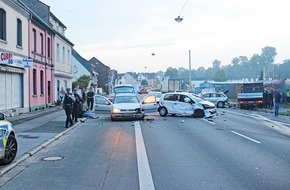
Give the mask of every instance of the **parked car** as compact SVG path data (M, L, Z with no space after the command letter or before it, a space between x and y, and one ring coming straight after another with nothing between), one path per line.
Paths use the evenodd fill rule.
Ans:
M213 103L219 108L220 108L224 107L228 105L228 98L224 93L220 92L207 92L199 94L200 97L204 98L204 99Z
M5 115L2 113L0 113L0 165L6 165L11 163L15 158L17 153L18 147L14 129L13 130L13 125L8 121L6 119Z
M166 93L161 96L158 109L159 114L164 117L168 114L177 115L189 115L195 117L201 118L206 117L211 117L215 115L216 113L216 106L212 103L208 101L202 99L196 96L194 96L190 93L184 92L172 92L170 93Z
M155 95L149 95L147 96L140 102L137 96L137 95L130 93L118 93L120 94L116 94L114 98L114 102L112 102L105 97L103 96L96 95L95 98L95 111L98 112L106 113L110 113L112 122L113 121L117 120L134 119L144 119L145 115L145 113L156 112L157 108L156 97Z

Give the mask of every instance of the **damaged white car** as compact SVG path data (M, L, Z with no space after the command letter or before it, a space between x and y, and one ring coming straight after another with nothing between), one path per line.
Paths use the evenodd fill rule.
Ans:
M160 100L159 105L158 111L160 115L164 117L168 114L175 115L189 115L189 116L201 118L206 117L211 117L215 115L216 115L216 108L215 104L192 95L191 93L181 92L174 92L170 93L167 93L163 94Z

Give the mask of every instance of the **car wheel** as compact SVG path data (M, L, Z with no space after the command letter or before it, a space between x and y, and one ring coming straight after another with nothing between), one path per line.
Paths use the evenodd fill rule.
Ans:
M6 141L5 154L4 156L1 160L0 158L0 163L1 165L5 165L9 164L13 161L16 156L18 148L17 142L16 138L12 135L9 135L7 142Z
M167 114L168 113L166 108L165 107L161 107L159 110L159 112L160 116L165 117Z
M116 119L111 116L111 121L116 121Z
M218 102L217 105L218 108L222 108L224 105L224 103L222 102Z
M203 118L205 115L203 110L197 109L196 111L195 109L194 116L194 117L201 118Z

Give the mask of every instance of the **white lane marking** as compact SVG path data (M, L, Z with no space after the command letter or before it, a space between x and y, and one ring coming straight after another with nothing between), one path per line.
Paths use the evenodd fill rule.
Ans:
M214 125L216 124L212 121L210 121L206 119L203 118L201 119L213 125Z
M146 189L147 190L153 190L155 189L150 169L147 155L144 143L141 129L139 120L134 122L135 130L136 147L137 153L137 160L139 179L139 189L142 190Z
M258 114L252 113L245 114L241 113L234 112L230 111L227 110L227 112L235 114L250 117L248 118L258 119L262 121L264 125L265 125L270 128L274 130L276 130L283 134L288 135L290 135L290 128L286 126L290 125L289 124L278 121L272 120L268 118Z
M233 133L247 139L253 142L260 144L261 142L253 139L249 137L246 136L234 131L230 131Z

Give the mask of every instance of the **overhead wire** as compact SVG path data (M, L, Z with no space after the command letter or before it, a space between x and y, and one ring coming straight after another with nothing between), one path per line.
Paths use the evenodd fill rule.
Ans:
M180 16L182 12L188 1L189 0L186 0L179 14L179 16Z
M174 26L176 22L174 19L173 21L167 32L165 34L161 40L158 44L158 46L162 46L161 45L164 41L167 36ZM182 12L188 1L189 0L186 0L181 9L178 15L179 16L180 16ZM153 53L150 54L154 56L155 54L153 50Z

